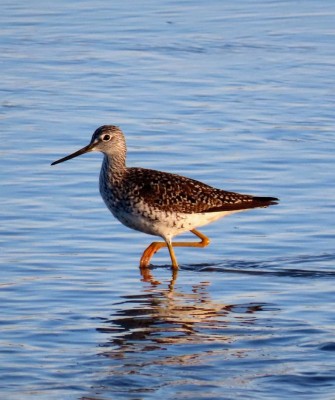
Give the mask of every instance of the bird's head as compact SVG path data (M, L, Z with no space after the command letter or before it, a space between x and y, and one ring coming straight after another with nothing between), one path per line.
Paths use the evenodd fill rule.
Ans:
M99 151L105 154L112 156L121 152L125 152L126 148L124 136L120 128L116 126L112 125L104 125L96 129L89 144L81 149L67 156L55 161L51 165L58 164L79 156L86 153L94 151Z

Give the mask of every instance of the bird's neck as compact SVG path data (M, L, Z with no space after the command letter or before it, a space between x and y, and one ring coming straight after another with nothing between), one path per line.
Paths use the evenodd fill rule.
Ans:
M126 166L126 159L127 149L125 140L124 136L120 130L112 142L108 152L104 154L104 159L103 164L108 171L109 175L117 176L124 175L127 169Z
M104 154L104 157L102 165L102 169L108 176L110 181L117 180L119 180L125 173L127 169L126 166L126 159L125 154L119 154L111 156L111 155Z

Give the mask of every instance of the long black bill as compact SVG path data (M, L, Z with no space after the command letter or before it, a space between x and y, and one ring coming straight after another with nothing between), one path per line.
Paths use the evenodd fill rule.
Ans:
M55 165L66 161L86 153L92 151L96 144L97 143L91 143L83 148L65 157L53 162L51 165Z

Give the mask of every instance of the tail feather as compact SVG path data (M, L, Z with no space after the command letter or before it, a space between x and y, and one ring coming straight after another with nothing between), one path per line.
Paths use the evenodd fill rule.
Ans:
M278 198L272 197L261 197L253 196L253 201L256 201L254 202L260 204L255 207L267 207L271 205L275 205L278 204L279 200Z
M244 200L233 203L226 203L216 206L208 208L205 212L231 211L246 210L256 208L265 208L269 206L278 204L279 200L278 198L272 197L245 196L244 195Z

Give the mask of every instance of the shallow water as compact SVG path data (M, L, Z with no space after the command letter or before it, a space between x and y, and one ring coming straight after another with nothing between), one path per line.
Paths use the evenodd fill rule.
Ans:
M224 4L217 0L204 3L192 0L153 2L85 2L3 2L1 18L1 144L0 151L1 205L0 210L1 284L0 386L2 398L19 399L224 399L333 399L335 386L334 295L334 112L334 5L330 2L270 2L246 1L240 4ZM206 249L176 249L181 268L175 280L170 272L168 254L164 249L154 256L151 275L141 276L137 266L141 253L153 238L125 228L112 218L100 199L97 186L101 155L91 154L51 168L49 163L87 144L95 127L107 123L119 124L125 131L129 149L128 164L181 173L224 189L280 197L280 205L231 216L202 229L212 240Z

